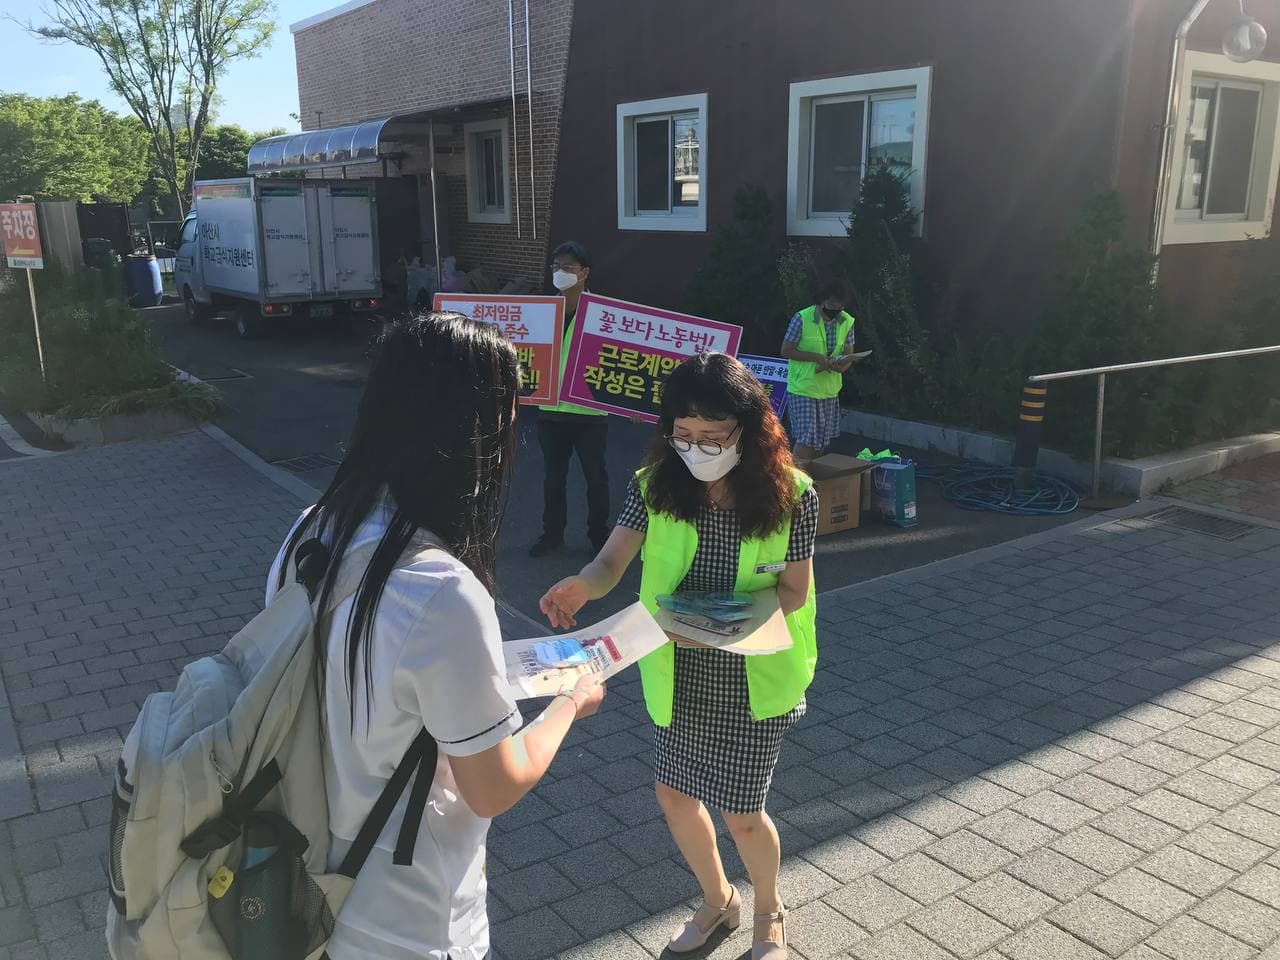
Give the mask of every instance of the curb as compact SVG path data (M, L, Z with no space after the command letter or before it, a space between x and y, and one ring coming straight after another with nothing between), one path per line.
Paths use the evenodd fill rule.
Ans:
M1161 497L1152 497L1117 509L1082 518L1053 528L906 569L897 571L857 583L831 589L818 594L818 599L833 602L856 598L863 592L872 592L890 581L913 583L931 576L942 575L954 568L963 568L1044 543L1057 541L1109 523L1143 516L1174 502ZM1239 515L1238 519L1251 519Z
M304 481L269 463L221 429L212 425L205 425L198 429L255 471L296 496L307 505L315 503L321 492Z
M1184 449L1134 460L1104 459L1099 470L1103 488L1137 497L1151 497L1166 484L1183 482L1214 473L1232 464L1246 461L1280 451L1280 433L1265 433L1208 442ZM923 450L937 450L950 455L1002 466L1012 463L1014 442L1004 437L925 422L906 420L844 408L841 417L841 431L883 442ZM1091 480L1091 464L1079 462L1067 454L1048 448L1040 448L1037 468L1072 479L1087 486Z
M59 456L71 451L60 451L46 450L32 446L22 437L9 421L0 414L0 441L22 457L31 457L35 458Z
M316 502L322 492L304 481L271 464L221 429L211 424L205 424L198 429L252 469L302 500L308 507ZM202 380L170 363L176 379L195 384L204 384Z

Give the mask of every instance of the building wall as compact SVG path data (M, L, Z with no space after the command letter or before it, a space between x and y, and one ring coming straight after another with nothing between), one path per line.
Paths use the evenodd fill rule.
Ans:
M477 118L511 114L511 68L507 1L501 0L379 0L294 33L302 125L308 130L391 115L436 111L437 174L449 199L450 249L464 269L481 266L497 278L520 277L540 286L545 280L547 222L555 175L565 70L573 19L573 0L530 0L530 44L532 57L534 190L530 186L530 145L523 43L523 4L517 3L516 87L520 94L510 137L511 151L519 150L519 184L514 180L514 158L509 156L509 196L519 191L521 218L508 225L467 223L461 124ZM425 146L419 146L402 164L402 172L419 172L425 168Z
M580 238L596 251L595 287L624 297L678 309L688 280L706 254L715 229L730 219L733 195L740 183L762 184L774 200L779 240L784 232L789 84L796 81L925 65L933 66L925 212L925 233L948 275L952 299L948 313L960 322L988 320L1013 327L1029 323L1063 230L1083 197L1112 183L1124 53L1122 37L1127 5L1110 0L969 0L962 4L925 0L810 0L798 5L769 0L735 0L733 17L704 17L677 0L635 0L627 4L580 5L576 16L565 97L564 138L552 222L553 236ZM708 232L696 234L619 231L616 217L615 109L618 102L708 92Z
M1135 0L1135 43L1126 86L1122 142L1117 175L1118 185L1128 200L1131 237L1144 244L1150 243L1174 36L1191 3ZM1160 257L1160 294L1172 322L1187 328L1202 328L1211 341L1229 345L1243 310L1248 311L1248 292L1267 286L1280 293L1280 225L1274 224L1271 237L1246 242L1164 245ZM1238 0L1214 0L1197 20L1187 42L1190 49L1220 54L1224 31L1239 15ZM1249 0L1245 9L1266 27L1270 39L1262 59L1280 63L1280 0ZM1273 328L1270 342L1278 342L1280 322Z

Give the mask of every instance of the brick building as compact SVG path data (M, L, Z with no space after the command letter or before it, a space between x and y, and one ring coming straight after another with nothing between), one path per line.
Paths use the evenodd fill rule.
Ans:
M529 0L529 47L525 48L525 0L355 0L294 26L304 129L391 117L375 147L379 163L347 168L416 179L420 188L429 161L423 123L433 126L445 248L465 266L544 283L547 236L580 238L595 250L599 280L612 295L680 309L688 281L730 213L739 184L760 184L774 200L777 236L820 246L840 236L863 173L875 158L897 163L908 174L930 246L947 273L954 318L1022 326L1036 311L1063 235L1084 199L1100 189L1117 188L1126 199L1133 236L1162 255L1161 289L1180 323L1224 323L1237 290L1274 279L1280 241L1270 229L1280 167L1280 0L1246 0L1245 8L1273 37L1263 54L1241 64L1223 55L1223 37L1241 18L1240 0L965 0L805 0L735 0L731 17L677 0L640 0L575 7L572 0ZM533 124L528 123L526 63L532 79Z
M547 260L547 236L574 0L535 0L526 28L524 4L499 0L355 0L292 25L297 59L300 113L305 131L320 133L345 130L372 121L382 125L367 137L366 153L341 166L324 163L322 147L298 164L283 160L251 171L306 168L309 176L382 177L379 217L400 221L382 230L384 265L401 256L430 264L434 260L433 237L439 233L442 257L453 255L464 270L482 266L499 283L515 277L535 286L542 282ZM433 146L439 217L433 222L431 172ZM290 139L306 143L306 133Z

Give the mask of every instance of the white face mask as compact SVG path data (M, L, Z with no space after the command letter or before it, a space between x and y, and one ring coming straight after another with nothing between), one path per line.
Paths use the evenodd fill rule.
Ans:
M570 289L577 285L579 281L578 276L574 273L562 270L558 270L553 273L552 278L552 282L556 289L563 291Z
M731 448L725 449L720 454L709 454L702 451L695 446L686 452L678 452L678 454L694 477L702 482L713 482L722 478L734 469L740 461L742 455L737 444Z

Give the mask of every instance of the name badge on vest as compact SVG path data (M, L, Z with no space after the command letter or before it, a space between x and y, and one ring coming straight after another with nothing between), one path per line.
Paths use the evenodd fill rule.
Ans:
M755 574L771 574L783 572L786 566L786 562L778 562L776 563L769 563L757 565L755 569Z

